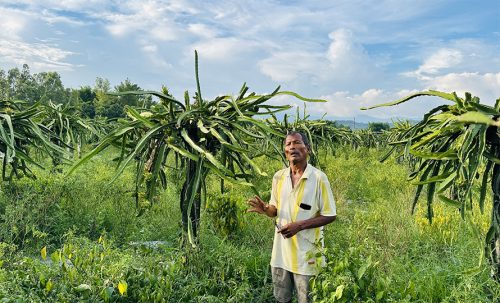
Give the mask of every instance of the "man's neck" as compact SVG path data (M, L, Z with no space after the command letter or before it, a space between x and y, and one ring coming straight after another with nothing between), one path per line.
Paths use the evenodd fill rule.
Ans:
M304 172L307 166L307 161L303 161L303 162L296 163L290 162L290 169L291 175L301 177Z

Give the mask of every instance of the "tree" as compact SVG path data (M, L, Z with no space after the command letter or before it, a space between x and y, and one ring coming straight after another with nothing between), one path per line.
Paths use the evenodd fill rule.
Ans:
M389 130L390 128L390 127L389 123L383 122L369 122L368 126L368 130L369 129L374 132L380 132L385 130Z
M79 99L80 98L82 102L94 102L95 97L96 99L96 94L92 89L90 86L82 86L78 91L79 95Z
M94 92L90 86L82 86L78 91L78 96L80 101L82 102L81 107L81 112L83 117L92 118L96 117L96 108L94 102L96 97L96 93Z
M39 97L36 101L39 101L44 104L48 104L49 100L55 103L68 103L69 95L62 83L60 76L57 72L40 72L42 73L35 74L34 77L37 86Z
M248 87L244 85L236 97L225 95L209 101L202 98L198 77L198 59L195 51L195 64L197 91L192 102L187 90L184 96L184 102L177 101L164 86L162 92L140 91L121 93L126 96L154 95L160 99L160 103L147 110L138 110L130 106L125 107L128 120L122 121L120 126L102 139L96 148L74 165L70 172L109 146L116 145L122 149L116 176L118 176L132 160L137 159L136 168L136 205L140 214L158 199L158 186L167 187L166 161L169 155L174 156L179 169L184 170L184 179L180 196L180 205L182 216L182 226L190 242L194 244L199 229L201 201L206 197L205 178L210 173L214 173L222 179L232 182L251 186L257 192L250 182L252 174L264 174L251 158L252 151L259 148L262 140L268 140L270 144L276 144L269 138L269 134L285 137L260 120L256 120L254 116L264 114L271 114L291 107L287 105L277 106L265 104L269 99L282 94L292 95L306 101L319 101L304 98L294 93L276 90L270 94L258 95L254 93L248 93Z
M493 194L492 216L490 227L486 235L485 248L485 254L492 265L492 276L500 283L500 130L500 98L496 100L494 107L481 104L479 98L472 97L470 93L465 93L465 98L460 98L454 93L446 93L435 91L427 91L413 94L396 101L371 107L388 106L396 105L420 96L436 96L454 103L450 105L441 105L429 111L420 122L405 129L398 135L397 140L392 142L393 147L390 152L400 149L418 159L413 165L414 171L410 174L409 178L416 181L417 188L413 204L413 211L425 186L427 190L427 217L432 223L434 197L437 193L438 198L444 202L456 206L464 219L466 211L472 208L474 195L472 191L476 178L480 178L480 194L478 202L480 210L483 211L485 199L489 185Z
M105 116L111 119L105 111L106 107L110 106L116 102L116 96L110 95L110 85L109 80L103 78L97 77L95 83L93 90L96 96L95 97L94 104L97 115L101 116ZM121 108L121 113L115 117L120 117L124 116Z
M123 95L118 95L118 100L120 104L125 105L145 108L149 108L152 104L152 100L151 95L143 94L145 95L129 95L125 94ZM132 83L127 77L127 79L119 84L120 85L115 86L115 92L119 93L131 91L143 91L138 84Z

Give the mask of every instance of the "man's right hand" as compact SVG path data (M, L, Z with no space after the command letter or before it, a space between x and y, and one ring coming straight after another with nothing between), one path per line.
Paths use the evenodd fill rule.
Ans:
M267 211L269 207L259 196L255 196L255 197L248 200L247 202L251 207L246 211L249 212L255 212L261 214L267 214Z

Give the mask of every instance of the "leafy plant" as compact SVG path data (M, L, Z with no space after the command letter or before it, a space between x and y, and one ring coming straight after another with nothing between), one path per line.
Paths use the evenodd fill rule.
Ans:
M121 125L104 137L94 149L73 166L73 170L109 146L118 146L121 150L116 176L120 175L130 162L136 159L136 205L140 214L157 200L158 185L166 189L167 183L166 172L168 155L175 157L176 168L184 171L184 182L181 190L180 201L183 228L187 233L189 242L193 244L199 227L201 202L206 196L205 178L210 171L222 179L235 183L252 186L250 178L254 174L264 174L251 158L252 152L260 149L261 140L269 142L276 152L281 153L281 148L270 139L269 134L285 136L254 116L271 114L291 108L287 105L277 106L265 104L270 99L279 95L290 95L305 101L324 101L304 98L295 93L277 89L269 94L258 95L254 93L248 93L248 87L244 84L237 96L220 96L210 101L202 98L198 74L198 59L195 51L195 68L197 89L193 104L187 90L184 95L184 104L174 98L164 86L161 92L146 91L124 92L123 95L152 95L160 98L160 103L147 110L136 109L132 107L127 107L127 120L121 121Z
M473 204L473 187L475 180L480 178L481 182L478 203L482 212L489 185L493 193L493 201L491 225L486 235L485 254L492 264L492 276L500 282L500 134L499 130L500 122L500 97L493 107L481 104L478 97L474 97L469 93L465 93L465 98L460 98L454 93L447 93L436 91L427 91L413 94L396 101L375 106L370 108L396 105L420 96L435 96L452 102L452 105L441 105L429 111L422 120L404 131L398 136L398 140L391 142L393 152L399 146L404 148L404 152L418 158L408 179L413 181L417 188L413 204L414 209L425 186L427 189L427 217L431 223L434 215L433 207L435 194L443 202L456 206L464 219L466 211L471 209Z
M50 140L58 141L61 139L48 128L36 120L43 113L38 102L28 107L24 101L8 101L0 101L0 155L2 155L2 180L11 180L13 176L20 177L24 175L34 177L29 165L42 167L29 153L33 149L52 156L55 153L65 154L65 150Z
M207 200L206 207L207 214L211 217L211 221L215 229L226 237L238 231L240 227L240 215L241 211L238 206L238 201L236 197L227 193L223 193L225 194L210 195Z
M79 156L83 141L84 143L91 135L99 136L101 133L98 128L94 128L93 123L86 122L81 118L79 113L76 108L72 107L68 104L55 104L49 100L48 105L44 106L40 122L58 136L53 138L52 142L62 148L66 148L68 152L72 149L77 151ZM65 154L55 153L53 157L53 164L55 166L63 162Z

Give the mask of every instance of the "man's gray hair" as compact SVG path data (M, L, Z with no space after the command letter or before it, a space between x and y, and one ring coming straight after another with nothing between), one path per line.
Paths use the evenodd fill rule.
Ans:
M303 142L308 148L309 149L311 149L310 142L308 138L304 133L297 131L288 131L285 137L285 141L288 136L295 135L300 135Z

